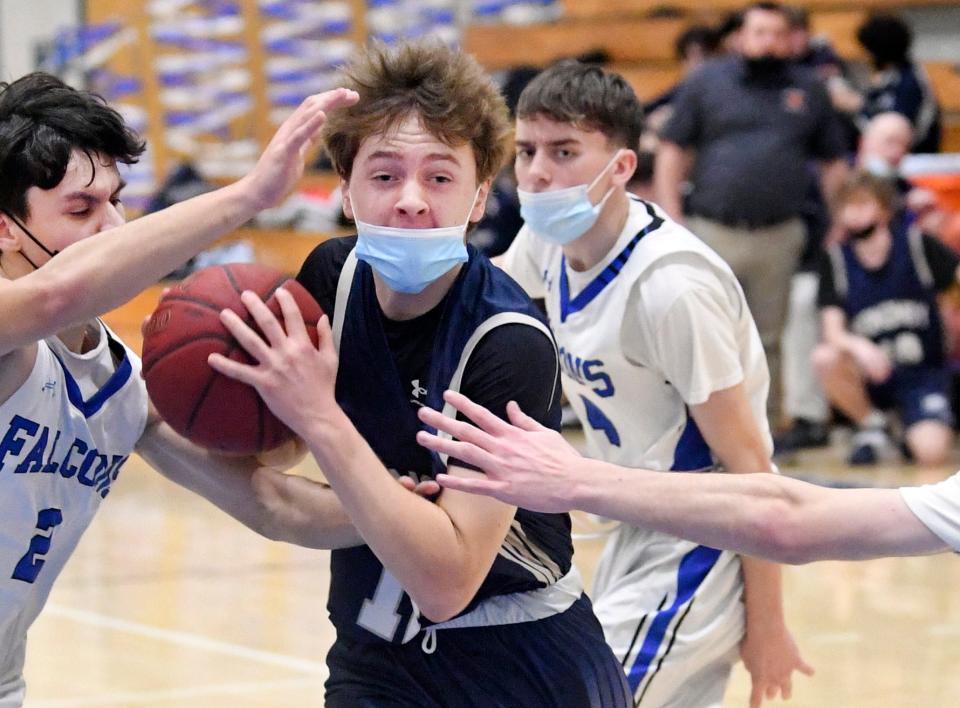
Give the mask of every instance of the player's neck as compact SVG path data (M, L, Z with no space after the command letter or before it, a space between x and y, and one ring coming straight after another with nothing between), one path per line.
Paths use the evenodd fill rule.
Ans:
M82 354L87 352L94 348L98 343L99 339L99 329L96 325L96 321L92 321L83 323L62 331L57 334L57 338L71 351L78 354Z
M420 293L410 294L397 292L389 288L374 272L374 280L377 299L383 313L390 320L401 321L413 319L430 311L440 303L452 286L460 271L462 264L458 265L430 284Z
M594 225L581 236L570 243L563 246L563 251L570 268L576 271L587 270L603 260L617 242L629 216L629 200L624 189L618 188L610 196Z

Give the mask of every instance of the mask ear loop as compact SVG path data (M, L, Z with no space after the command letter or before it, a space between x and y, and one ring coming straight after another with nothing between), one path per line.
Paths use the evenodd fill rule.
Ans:
M5 209L0 209L0 211L13 221L36 245L52 258L57 255L60 251L52 251L48 248L27 229L12 213ZM20 252L23 257L36 271L38 267L22 250Z
M620 149L618 149L607 163L588 186L586 191L588 195L593 188L615 162L618 158L620 153ZM614 190L612 184L593 208L601 209Z

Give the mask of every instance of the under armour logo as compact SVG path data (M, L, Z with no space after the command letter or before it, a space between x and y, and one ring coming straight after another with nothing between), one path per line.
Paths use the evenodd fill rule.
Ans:
M425 396L428 390L420 386L420 380L418 379L411 382L412 386L412 391L411 395L413 396L414 400L418 400L421 396L421 395Z
M54 381L49 381L43 384L41 388L42 392L53 391L57 385L57 381L53 380Z

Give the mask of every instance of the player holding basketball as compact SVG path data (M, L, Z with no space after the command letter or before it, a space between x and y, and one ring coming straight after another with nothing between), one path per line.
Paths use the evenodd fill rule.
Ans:
M300 505L304 519L301 529L277 529L276 536L307 545L333 547L329 610L338 635L327 659L330 670L325 705L329 708L368 706L629 706L631 701L621 668L607 646L573 566L569 516L535 513L453 491L433 501L409 493L393 480L397 473L432 479L439 471L472 479L479 474L459 462L432 455L416 443L418 407L442 408L441 393L448 387L462 390L503 415L508 399L520 399L535 418L552 427L559 423L557 355L551 335L522 289L464 242L467 225L481 218L492 178L507 155L508 113L495 87L471 58L441 46L407 45L393 50L373 46L347 68L347 85L360 93L358 104L330 118L324 130L326 145L342 181L345 212L357 222L358 237L328 241L310 254L298 278L332 316L332 329L321 319L319 350L311 344L291 297L278 291L287 332L251 292L243 296L265 339L227 311L222 319L259 364L250 367L214 354L209 360L219 371L255 386L273 411L306 441L333 489L309 497L315 508L283 485L276 486L275 506Z
M124 185L116 164L135 162L145 146L116 112L92 94L71 89L53 76L37 73L0 87L0 483L4 521L0 525L0 707L21 706L25 691L22 673L27 630L42 608L55 580L136 445L160 450L172 444L189 447L150 416L138 357L96 318L153 283L260 210L277 202L302 174L304 158L328 110L356 99L342 88L307 100L281 128L254 169L238 182L125 225L120 195ZM256 460L222 460L193 449L193 455L170 460L172 469L187 468L199 458L211 466L255 468Z
M634 170L643 112L633 91L621 76L571 60L545 70L524 89L517 108L515 167L524 226L503 258L503 267L534 297L542 297L560 349L564 391L584 427L590 457L625 465L661 470L704 471L719 465L728 473L771 471L771 442L764 409L769 377L759 336L740 287L728 266L697 238L671 220L659 207L629 195L624 187ZM599 562L593 594L597 614L640 706L720 706L731 668L739 653L752 677L752 706L779 693L789 698L793 670L808 671L783 620L779 567L625 524L614 530Z

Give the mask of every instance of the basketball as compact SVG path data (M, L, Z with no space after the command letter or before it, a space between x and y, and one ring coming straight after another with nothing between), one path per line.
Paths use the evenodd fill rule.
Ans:
M200 446L227 454L251 454L273 449L291 438L293 434L270 410L253 387L222 375L207 365L208 354L215 352L242 363L256 363L220 322L219 311L229 307L254 329L259 330L239 298L244 290L255 291L283 324L280 306L273 293L282 286L294 296L313 341L317 343L316 322L323 313L316 301L299 283L280 271L257 264L228 264L209 267L196 272L171 289L161 298L144 331L143 368L147 391L160 416L177 432Z

